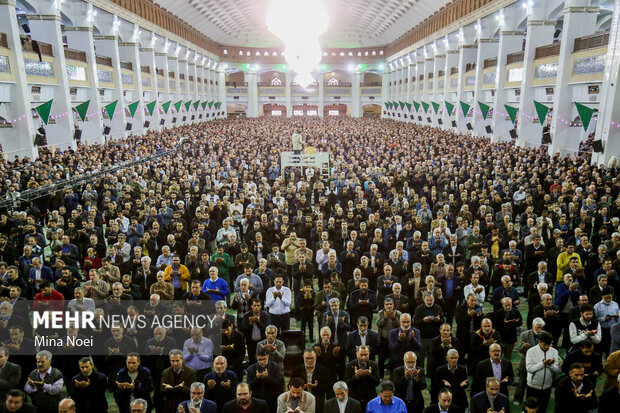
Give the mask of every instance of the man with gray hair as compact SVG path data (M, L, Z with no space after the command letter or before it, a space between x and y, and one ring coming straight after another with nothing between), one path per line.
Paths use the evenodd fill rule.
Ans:
M477 413L498 412L503 411L510 412L510 408L508 396L500 393L500 380L492 376L486 378L486 388L472 397L471 404L471 413Z
M190 390L189 385L196 380L196 372L191 368L184 365L183 351L179 349L173 349L168 352L170 366L161 372L161 380L155 380L155 383L162 383L154 393L154 402L159 406L163 401L166 411L172 411L177 408L178 404L187 399L190 394ZM161 333L165 334L165 331L157 331L160 327L156 327L156 336ZM159 355L154 358L164 358Z
M182 402L176 407L177 413L217 413L217 406L215 402L204 398L205 390L205 385L201 382L194 382L189 386L190 390L190 399Z
M423 369L417 366L417 355L412 351L407 351L403 358L403 364L393 370L391 377L395 387L395 394L404 401L407 408L407 412L412 413L421 413L424 407L424 400L422 394L422 390L426 389L426 382Z
M513 400L520 403L523 399L527 382L527 372L525 363L527 351L531 348L537 345L541 334L546 323L541 317L537 317L532 320L532 328L528 330L521 332L520 337L520 344L518 347L518 351L521 356L519 367L518 366L519 379Z
M56 368L51 367L52 355L49 351L44 350L37 352L36 359L37 368L30 373L23 390L29 395L38 412L47 413L56 413L58 404L61 399L61 392L64 381L62 372Z
M130 404L130 409L131 413L146 413L148 409L148 402L145 400L141 398L135 398Z
M361 407L359 401L353 398L349 397L348 392L349 394L347 383L343 381L338 381L332 386L335 397L326 401L323 411L323 413L361 413Z

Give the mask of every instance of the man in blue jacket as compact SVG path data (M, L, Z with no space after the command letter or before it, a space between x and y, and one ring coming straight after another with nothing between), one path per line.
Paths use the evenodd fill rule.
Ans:
M191 399L180 403L177 412L183 411L186 413L190 413L190 408L194 408L199 409L199 413L216 413L217 409L217 406L215 402L208 400L204 398L205 389L205 385L200 382L193 382L190 387L190 395Z
M140 365L140 356L136 353L129 353L126 358L126 367L121 368L116 376L114 398L119 408L119 413L130 413L130 402L132 398L141 398L147 401L147 413L150 413L152 409L152 403L151 394L153 386L151 373L149 369Z

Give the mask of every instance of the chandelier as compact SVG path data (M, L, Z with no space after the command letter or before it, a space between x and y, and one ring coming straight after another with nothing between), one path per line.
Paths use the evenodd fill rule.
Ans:
M327 30L328 19L323 0L271 0L267 16L267 28L281 39L285 46L284 56L288 65L296 74L295 82L305 88L315 81L312 71L319 66L322 56L319 36Z

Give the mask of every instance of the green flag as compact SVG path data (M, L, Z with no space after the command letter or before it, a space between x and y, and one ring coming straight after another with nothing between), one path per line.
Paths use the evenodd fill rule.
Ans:
M195 110L195 111L199 111L198 110L200 103L200 101L196 101L196 103L195 101L193 105Z
M203 101L201 105L203 110L205 110L205 109L207 105L207 101Z
M209 102L208 103L209 110L210 108L211 110L214 103L214 101L211 101Z
M535 107L539 120L540 124L543 125L546 118L547 112L548 114L549 109L548 107L536 101L534 101Z
M418 102L414 101L413 100L414 109L415 107L415 112L418 112L420 105Z
M129 111L132 118L133 118L140 102L141 101L137 101L129 105L128 106Z
M580 117L584 130L585 131L587 131L594 111L595 110L576 102L574 102Z
M460 101L460 103L464 116L467 116L468 113L470 108L470 105L462 101Z
M421 103L423 107L424 112L427 113L428 113L428 110L430 106L429 104L423 101Z
M221 105L221 102L217 101L219 102L215 102L215 105L214 103L216 110L220 110L219 109Z
M436 114L438 114L439 108L440 107L439 103L433 102L431 102L433 107Z
M181 112L180 111L181 105L182 105L182 101L179 101L174 104L174 108L175 107L177 113Z
M185 103L186 112L189 112L190 110L191 105L191 101L189 101Z
M157 101L155 101L148 103L146 106L147 109L150 117L153 114Z
M164 113L168 114L166 113L168 112L171 102L172 101L169 101L164 103L163 102L162 106L161 106L164 111Z
M76 105L75 109L83 123L84 122L86 118L86 116L90 102L90 100L88 100L77 106Z
M517 111L518 113L518 108L507 105L504 105L507 112L510 118L512 123L514 124L516 119Z
M46 126L48 124L49 116L51 111L51 107L53 102L53 99L49 101L35 108L35 109Z
M445 104L448 114L448 116L452 116L453 108L454 110L454 105L446 101L445 100Z
M388 102L384 102L384 104L387 110L388 108L389 110L389 103Z
M490 106L486 104L479 101L478 102L479 106L483 116L483 118L485 121L487 117L490 109Z
M412 105L411 103L406 103L406 106L409 112L411 111Z
M114 119L113 118L116 106L117 106L118 100L115 101L105 106L106 113L107 113L110 120Z
M404 109L405 105L405 103L401 101L399 101L400 108L401 110Z

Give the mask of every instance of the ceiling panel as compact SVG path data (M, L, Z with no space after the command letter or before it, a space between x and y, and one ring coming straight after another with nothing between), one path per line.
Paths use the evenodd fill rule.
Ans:
M368 47L386 45L391 43L439 9L447 4L449 0L328 0L326 6L330 21L328 30L321 38L322 47ZM268 31L265 19L270 0L152 0L183 20L220 45L259 47L278 47L282 45L278 38Z

